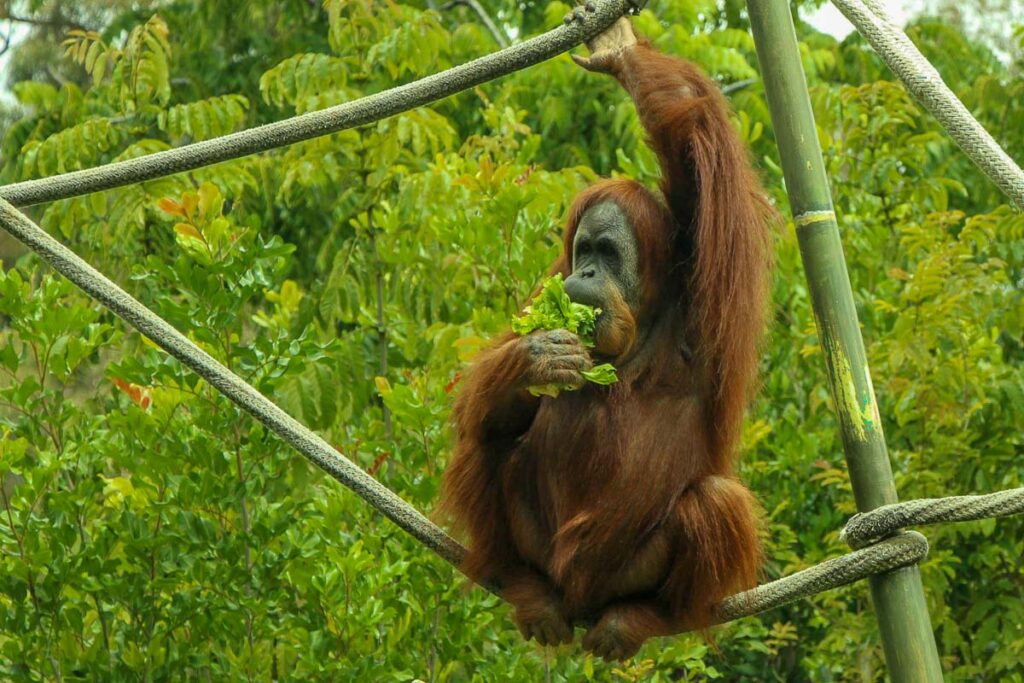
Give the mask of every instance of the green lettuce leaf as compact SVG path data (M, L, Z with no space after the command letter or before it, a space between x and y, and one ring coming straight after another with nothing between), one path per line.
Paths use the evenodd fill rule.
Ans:
M613 365L607 363L595 366L590 370L580 373L590 382L602 385L609 385L618 381L616 371Z
M525 335L537 330L565 329L579 336L585 346L590 347L594 345L593 335L600 309L570 301L565 291L561 274L557 274L545 281L540 292L524 310L522 315L512 319L512 329L516 334ZM601 385L608 385L617 381L616 369L610 364L605 363L581 374L589 381ZM529 387L530 394L537 396L543 395L557 397L561 390L571 390L579 388L575 386L551 384Z

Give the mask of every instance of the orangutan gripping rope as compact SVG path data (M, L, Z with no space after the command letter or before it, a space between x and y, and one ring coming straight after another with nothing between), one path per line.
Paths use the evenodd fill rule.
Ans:
M717 86L690 64L661 54L637 38L624 18L593 42L591 58L574 57L583 68L614 75L632 97L662 168L661 196L630 180L604 180L581 193L572 205L564 238L564 252L550 270L565 277L565 288L572 300L601 308L591 350L565 329L503 336L470 367L455 407L458 446L444 477L443 507L470 538L464 570L475 581L495 583L513 607L522 634L545 645L572 641L574 624L588 625L583 647L610 660L631 657L646 638L710 625L714 603L755 583L760 557L754 500L732 471L742 418L756 372L758 340L762 332L770 255L770 215L746 152L729 121L727 105ZM579 374L595 361L614 363L619 382L607 387L584 383ZM530 396L526 387L549 384L582 386L553 398Z

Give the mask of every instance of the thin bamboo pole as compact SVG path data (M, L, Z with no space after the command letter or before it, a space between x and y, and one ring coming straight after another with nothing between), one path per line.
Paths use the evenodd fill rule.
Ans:
M838 229L797 44L789 3L785 0L747 0L749 14L810 292L831 391L839 418L846 459L858 508L861 512L898 501ZM939 683L943 679L918 568L914 566L871 577L870 582L873 602L876 609L890 678L896 683L914 682Z

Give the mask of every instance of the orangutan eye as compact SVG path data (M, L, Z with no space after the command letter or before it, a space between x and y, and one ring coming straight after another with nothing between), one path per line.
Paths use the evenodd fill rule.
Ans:
M597 252L601 259L612 272L618 272L621 260L618 249L614 242L610 240L602 240L597 243Z

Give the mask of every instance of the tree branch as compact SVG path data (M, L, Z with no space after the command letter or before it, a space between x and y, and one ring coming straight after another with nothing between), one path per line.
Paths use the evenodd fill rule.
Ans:
M36 26L56 28L85 28L78 25L78 23L62 17L54 18L40 18L20 16L12 14L8 9L0 7L0 20L4 20Z

